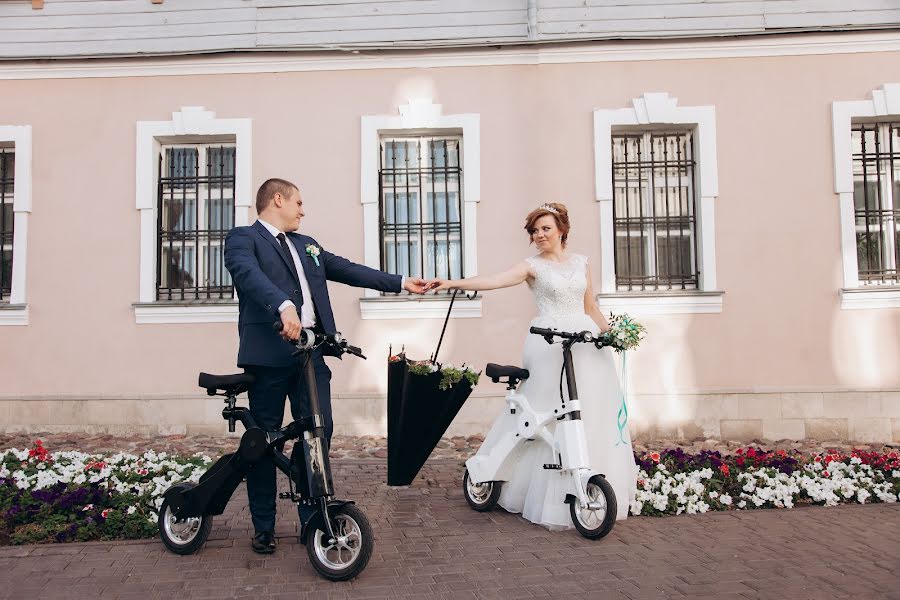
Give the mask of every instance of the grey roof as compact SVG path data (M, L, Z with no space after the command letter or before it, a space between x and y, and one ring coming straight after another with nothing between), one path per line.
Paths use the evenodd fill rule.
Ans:
M900 28L900 0L375 0L163 0L159 5L148 0L45 0L43 9L34 9L28 0L0 1L0 59L55 58L188 54L235 51L293 51L362 49L433 48L567 42L583 40L664 39L816 31Z

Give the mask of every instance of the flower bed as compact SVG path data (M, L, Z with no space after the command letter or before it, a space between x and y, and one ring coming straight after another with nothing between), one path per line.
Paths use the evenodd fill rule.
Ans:
M79 452L58 452L51 454L38 439L31 450L0 450L0 544L82 541L97 539L145 538L157 535L157 511L163 501L162 494L174 481L197 481L212 461L209 457L180 458L149 451L140 456L119 453L114 455L91 455Z
M212 461L207 455L185 458L149 451L139 456L128 454L101 455L76 452L49 452L38 439L30 450L0 450L0 544L14 544L156 537L157 533L157 511L162 503L162 493L176 481L197 481ZM759 508L788 508L803 504L834 505L841 503L897 502L900 498L900 453L856 451L848 453L828 452L811 455L781 450L769 451L751 447L726 455L708 450L691 455L678 448L636 456L639 472L637 500L631 507L632 514L658 515Z
M650 515L704 513L708 511L761 508L786 508L806 504L833 506L840 503L895 502L900 501L900 454L896 451L884 453L855 450L847 454L832 452L809 455L781 450L771 451L750 447L725 456L719 452L703 451L697 454L688 454L678 448L636 456L639 469L637 497L631 508L631 514Z

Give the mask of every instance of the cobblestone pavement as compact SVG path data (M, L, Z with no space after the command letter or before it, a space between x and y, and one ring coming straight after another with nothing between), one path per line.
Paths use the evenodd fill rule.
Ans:
M48 451L78 450L86 452L116 452L121 451L139 454L149 449L179 454L205 453L214 458L218 455L236 449L238 445L239 435L225 436L213 436L205 435L142 437L123 438L111 435L96 435L81 433L42 433L22 434L0 433L0 450L13 447L21 449L31 447L35 439L41 439ZM338 436L332 439L331 457L335 459L348 458L374 458L383 459L387 457L387 446L385 437L369 436L347 437ZM730 453L738 447L746 447L747 443L709 439L684 441L660 440L635 440L634 447L637 453L680 446L687 452L694 453L706 449ZM796 442L786 441L774 443L756 442L752 445L778 449L795 449L808 453L837 448L843 450L854 448L883 451L897 447L880 444L847 444L839 442L807 440ZM483 441L483 436L475 435L467 437L442 438L431 458L465 460L475 452Z
M342 459L333 461L338 497L354 499L370 518L376 535L374 555L367 569L352 582L332 583L317 577L296 537L297 517L287 500L280 504L277 553L263 558L249 548L250 526L244 488L238 490L224 515L216 518L210 540L196 555L182 557L167 552L158 540L0 547L0 598L280 598L303 599L408 598L486 599L495 598L605 598L627 600L677 598L754 599L900 599L900 506L883 504L732 512L659 518L633 517L618 523L608 538L588 542L573 531L550 532L499 509L489 513L475 513L466 504L460 489L462 466L458 459L431 458L411 487L388 488L384 459Z

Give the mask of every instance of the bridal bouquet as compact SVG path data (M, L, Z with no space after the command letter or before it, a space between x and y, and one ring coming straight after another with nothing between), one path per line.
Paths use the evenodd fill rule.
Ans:
M644 326L636 321L626 313L617 315L611 313L609 321L610 327L603 335L605 342L617 352L622 352L637 348L644 336L646 331Z

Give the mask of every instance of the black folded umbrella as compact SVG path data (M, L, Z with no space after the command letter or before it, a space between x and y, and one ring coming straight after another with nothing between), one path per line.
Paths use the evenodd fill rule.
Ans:
M397 486L410 484L426 461L472 391L472 385L465 377L447 389L439 389L442 376L440 370L423 375L410 372L410 363L402 353L388 361L387 419L388 423L388 485ZM456 292L454 292L437 349L429 362L437 365L436 359L449 318Z

